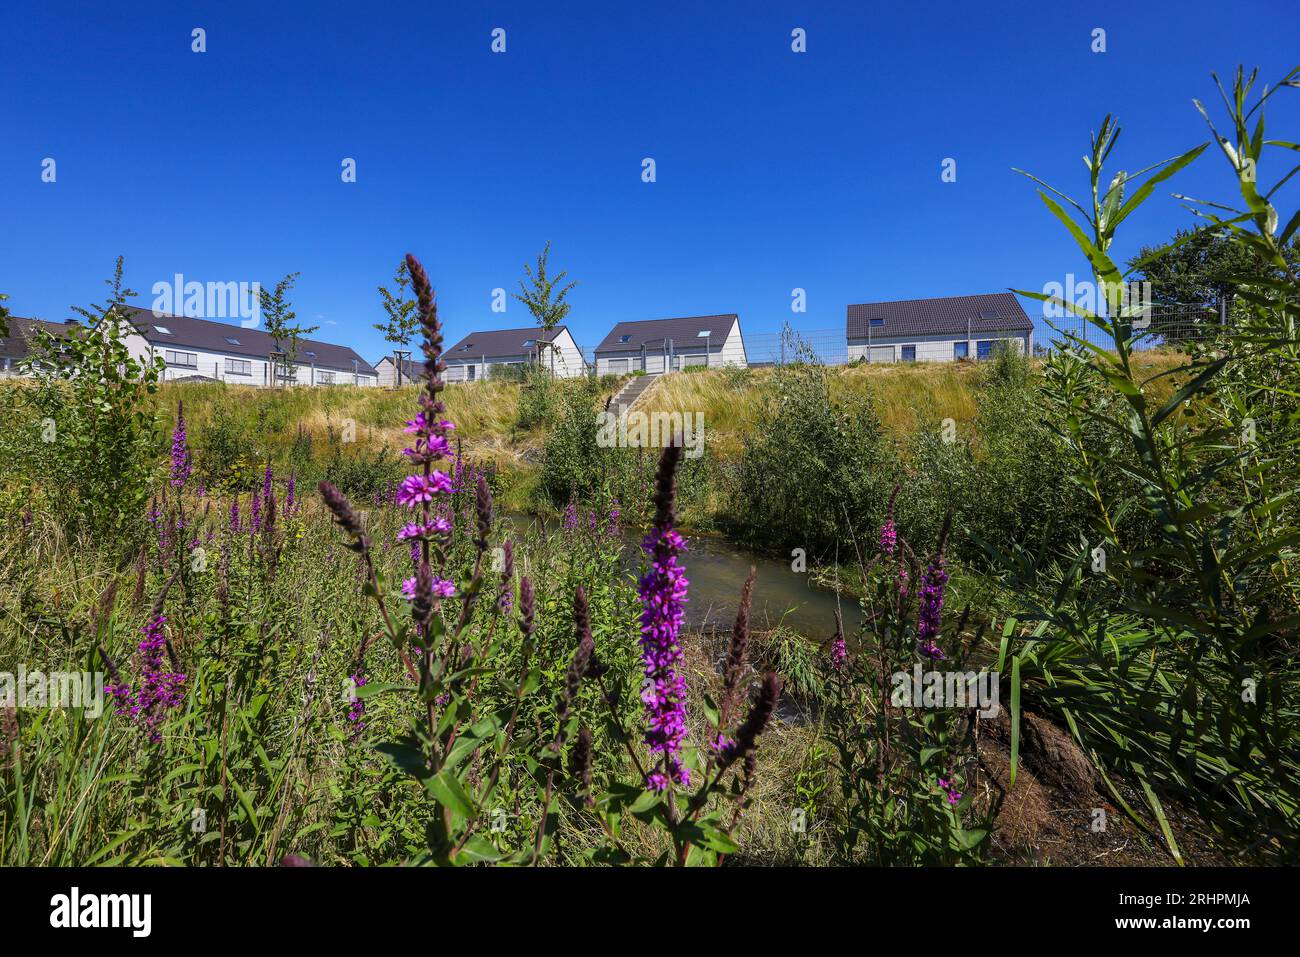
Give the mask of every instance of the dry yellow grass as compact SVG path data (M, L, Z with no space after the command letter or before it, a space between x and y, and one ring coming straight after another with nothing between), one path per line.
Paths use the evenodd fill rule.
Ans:
M417 385L398 389L354 388L262 390L253 388L170 383L163 386L157 402L165 409L183 397L192 428L205 426L218 403L233 412L237 418L290 440L299 427L316 438L341 429L350 420L356 424L356 441L363 447L401 448L405 442L402 425L416 407ZM869 396L886 430L900 439L926 423L950 417L962 426L977 417L976 388L982 369L977 363L837 366L828 370L833 401L857 395ZM657 378L636 407L647 412L703 414L710 450L723 459L738 456L771 396L775 370L765 368L749 370L715 370L670 374ZM443 393L449 419L457 424L456 434L472 457L512 470L528 471L545 438L544 430L522 430L518 426L521 385L513 382L491 379L451 386ZM1172 350L1153 350L1134 357L1135 370L1148 384L1152 402L1159 404L1174 391L1180 376L1163 374L1186 363L1186 355ZM577 385L560 382L559 389Z

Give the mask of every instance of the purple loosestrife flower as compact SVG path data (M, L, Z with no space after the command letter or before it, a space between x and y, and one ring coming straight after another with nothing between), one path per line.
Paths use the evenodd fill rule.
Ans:
M159 726L167 711L179 707L183 700L184 686L187 679L186 674L166 670L165 663L167 648L164 632L166 618L158 613L143 630L145 636L138 646L140 669L140 686L135 690L120 680L105 689L116 702L115 714L129 717L142 729L150 743L159 744L162 738Z
M893 520L889 517L880 529L880 549L886 555L891 557L895 554L897 543L897 530Z
M425 503L432 502L435 495L451 494L451 482L446 473L438 471L434 471L427 474L418 473L406 477L399 487L397 494L397 504L410 507Z
M909 572L905 565L899 564L896 579L898 587L899 598L905 598L908 596L909 578Z
M240 512L238 502L238 497L237 495L232 498L229 515L229 530L232 532L238 532L240 528Z
M365 728L365 701L354 693L350 700L350 709L347 716L348 721L353 724L353 737L358 736ZM368 683L365 675L364 666L359 666L356 672L350 676L354 691L363 687Z
M611 538L617 537L621 535L621 527L620 523L621 515L619 500L614 499L609 510L606 531L607 536Z
M416 475L408 476L396 490L397 505L421 509L420 525L427 527L433 518L430 506L436 496L450 495L452 482L447 474L433 469L433 465L450 454L447 435L455 426L442 417L446 410L439 397L444 385L440 375L446 368L442 355L443 338L433 288L421 263L409 253L405 259L417 301L416 313L424 334L422 348L425 358L424 387L419 396L420 409L406 427L407 433L414 436L413 446L405 452L412 465L420 470ZM423 565L428 565L432 551L432 544L426 535L420 542ZM416 579L422 585L426 576L421 574ZM440 547L437 558L442 558Z
M186 426L183 414L183 403L178 402L177 421L172 437L170 479L170 484L175 488L182 488L190 476L192 471L190 453L187 445Z
M888 503L885 520L881 528L879 542L881 552L885 555L891 557L895 556L897 545L897 530L894 520L894 514L897 497L901 486L896 484L893 489Z
M739 758L743 758L747 764L755 753L757 737L763 733L776 709L782 689L782 679L774 672L767 672L745 720L736 732L735 741L723 747L719 753L718 766L720 771L724 771Z
M691 772L682 764L679 754L686 731L686 680L677 670L682 658L678 638L683 619L689 583L676 559L685 548L685 542L675 528L675 478L681 454L681 446L670 445L665 448L660 462L655 500L656 514L653 526L642 544L651 562L640 580L639 595L642 604L640 648L644 665L645 680L641 697L645 706L648 725L645 739L654 760L662 759L662 769L649 774L648 788L662 791L671 781L689 787Z
M269 511L274 508L273 472L272 465L268 460L264 473L262 494L263 492L263 503Z
M832 667L837 670L841 670L847 662L847 647L845 638L842 632L837 632L832 645L832 651L831 655Z
M262 495L260 487L255 487L253 491L250 507L250 531L255 534L260 531L262 524Z
M453 597L455 593L455 582L434 576L430 581L433 596L441 598ZM409 601L415 599L419 583L418 576L404 580L401 587L403 594Z
M578 525L578 510L575 502L571 499L568 504L565 511L563 521L563 527L564 531L569 532L575 530Z
M957 791L955 783L943 778L939 778L938 783L940 787L944 792L950 805L954 805L958 803L963 796L961 792Z
M931 659L940 659L945 657L935 640L939 633L946 585L949 579L948 573L944 570L943 559L941 553L927 568L921 579L918 591L919 606L917 632L921 653Z
M293 516L296 506L296 474L291 472L286 485L285 512L286 516Z

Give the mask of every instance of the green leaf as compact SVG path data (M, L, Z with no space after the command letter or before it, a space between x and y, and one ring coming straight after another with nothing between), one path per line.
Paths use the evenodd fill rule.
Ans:
M1020 656L1015 656L1012 660L1011 693L1011 745L1009 779L1009 785L1014 787L1018 766L1020 739Z
M428 778L425 783L432 796L441 804L467 819L473 819L478 813L473 800L456 777L445 770Z

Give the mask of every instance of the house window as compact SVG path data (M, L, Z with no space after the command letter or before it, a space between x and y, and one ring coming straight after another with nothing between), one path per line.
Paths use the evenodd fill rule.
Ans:
M916 362L916 345L903 345L901 348L901 361L906 362Z
M468 381L475 381L476 370L473 364L466 365L466 377Z
M171 334L170 329L164 326L154 325L154 329L160 334L169 335Z
M869 319L869 324L874 327L878 327L883 326L885 322L884 318L878 317L874 317Z
M245 360L226 358L224 363L226 375L252 375L251 360Z
M232 337L225 337L225 341L229 344L234 345L240 345L239 339Z
M317 381L322 384L333 384L335 381L335 373L328 371L317 371Z
M610 374L623 374L629 372L629 360L626 358L620 358L618 359L612 359L608 360L608 370Z
M619 339L619 343L626 343L630 341L632 335L621 335Z
M165 360L168 365L192 368L197 368L197 354L188 352L181 352L170 350L165 350Z
M977 359L984 360L991 357L995 346L998 344L999 340L982 340L977 342Z
M954 344L954 359L960 360L969 358L969 342L965 341L956 341Z

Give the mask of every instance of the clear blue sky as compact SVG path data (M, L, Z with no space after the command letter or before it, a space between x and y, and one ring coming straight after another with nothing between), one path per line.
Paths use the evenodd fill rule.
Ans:
M99 301L115 255L125 255L128 282L142 293L178 272L195 281L263 281L302 271L293 299L300 318L374 361L388 349L370 325L381 316L377 291L408 249L422 258L436 284L448 335L532 322L515 300L504 316L490 312L492 288L515 289L524 264L552 239L552 262L580 281L569 322L581 344L593 346L615 321L737 311L747 332L842 327L846 303L1039 287L1088 268L1013 165L1026 168L1076 195L1084 191L1086 137L1108 110L1125 126L1115 159L1130 170L1181 152L1207 136L1190 98L1218 103L1208 72L1255 64L1270 82L1300 60L1300 5L1292 0L867 4L829 0L753 3L244 3L10 3L0 18L4 150L0 150L1 286L15 315L65 318L70 304ZM1163 189L1125 231L1120 255L1165 238L1191 217ZM1234 199L1220 156L1208 154L1170 188L1223 200ZM1282 91L1270 113L1272 135L1300 140L1300 91ZM808 313L790 314L791 288L807 289ZM340 182L342 158L356 158L358 182ZM507 30L507 53L490 52L492 28ZM1092 28L1107 30L1107 53L1090 52ZM806 29L808 53L791 52L791 29ZM192 28L207 30L207 53L191 53ZM57 183L41 183L43 158L57 159ZM641 182L642 158L657 160L657 183ZM941 162L957 160L957 183L941 183Z

